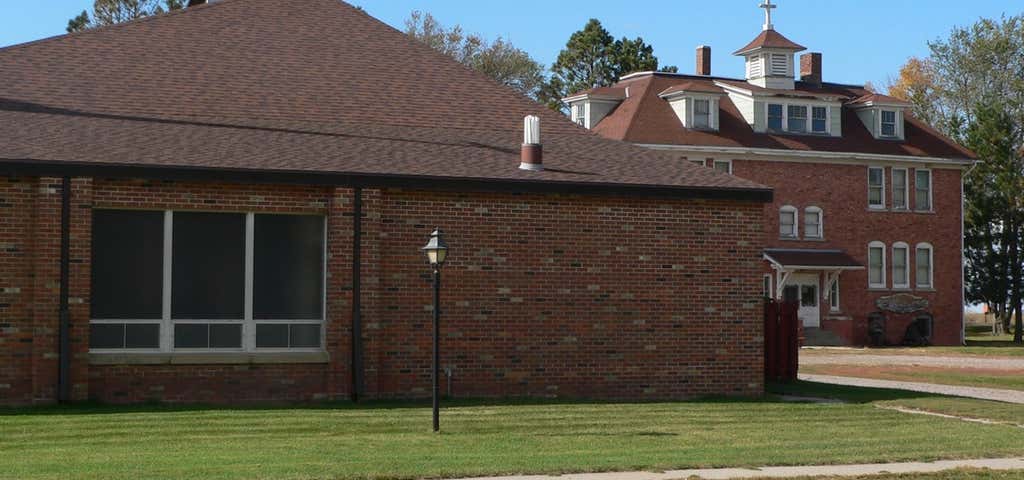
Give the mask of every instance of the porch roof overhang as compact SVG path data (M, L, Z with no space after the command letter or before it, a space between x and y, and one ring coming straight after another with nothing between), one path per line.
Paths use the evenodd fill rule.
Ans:
M847 254L840 250L790 249L766 249L763 255L765 260L772 264L772 266L779 270L791 272L799 270L824 271L830 272L852 270L863 270L865 267Z

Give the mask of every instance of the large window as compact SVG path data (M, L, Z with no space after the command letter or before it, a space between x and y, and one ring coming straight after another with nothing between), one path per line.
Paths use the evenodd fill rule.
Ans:
M783 131L783 105L779 104L768 104L767 109L767 128L771 131Z
M804 237L810 239L819 239L823 238L823 216L821 208L812 206L805 209L804 218Z
M812 132L815 133L822 134L827 133L828 125L828 118L827 107L812 107Z
M324 284L324 218L319 216L228 213L99 211L94 212L92 327L90 346L95 350L138 349L160 351L251 351L261 349L321 348L322 339Z
M870 242L868 249L868 266L869 288L886 288L885 267L885 244L881 242Z
M927 243L921 243L916 246L916 284L918 288L930 289L933 288L933 249L931 245Z
M892 206L893 210L906 210L908 207L908 170L905 168L892 168L892 189L893 193Z
M711 127L710 110L710 100L704 99L694 100L694 113L693 111L694 128L701 129L707 129Z
M797 215L797 208L790 206L783 206L780 210L780 237L785 238L798 238Z
M898 242L893 245L892 264L892 280L894 289L904 289L909 288L910 284L909 275L909 247L906 243Z
M789 132L798 133L807 133L807 106L789 105L787 109L788 117L787 128Z
M932 178L930 170L920 169L915 169L915 209L921 211L932 211Z
M868 202L869 208L876 209L885 209L885 192L884 171L884 167L869 167L868 172Z
M896 111L890 110L881 110L881 136L888 137L897 137L897 115Z

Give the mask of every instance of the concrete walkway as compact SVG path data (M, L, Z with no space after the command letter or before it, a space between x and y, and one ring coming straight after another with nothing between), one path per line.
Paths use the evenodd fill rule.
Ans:
M478 478L472 480L670 480L699 479L716 480L762 478L778 478L832 476L852 477L864 475L912 473L930 473L963 468L971 468L997 470L1024 470L1024 458L1008 459L959 460L922 463L916 462L902 463L847 465L782 467L703 469L668 471L659 473L649 472L631 472L576 474L570 474L558 476L534 475Z
M800 374L798 379L813 382L862 387L904 390L996 401L1019 404L1024 404L1024 391L985 388L898 381L882 380L810 374Z

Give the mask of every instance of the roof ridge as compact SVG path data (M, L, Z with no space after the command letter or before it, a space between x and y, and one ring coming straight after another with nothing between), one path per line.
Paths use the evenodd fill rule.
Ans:
M52 42L65 39L69 39L114 29L136 25L146 22L194 12L244 0L217 0L217 1L189 7L187 6L180 9L145 16L122 22L85 29L74 32L70 32L16 44L0 47L0 53L23 48Z
M637 127L636 119L639 115L642 109L644 99L652 87L654 76L651 76L644 86L640 87L641 91L637 95L637 106L628 118L628 126L621 139L620 140L626 141L625 139L629 137L633 129Z

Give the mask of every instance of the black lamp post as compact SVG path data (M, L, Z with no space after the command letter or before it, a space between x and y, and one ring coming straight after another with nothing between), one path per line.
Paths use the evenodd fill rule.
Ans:
M439 373L440 299L440 270L446 259L448 247L443 238L443 233L439 227L432 232L429 242L422 249L426 255L433 271L433 285L434 289L433 308L433 350L432 373L432 392L433 432L439 432Z

